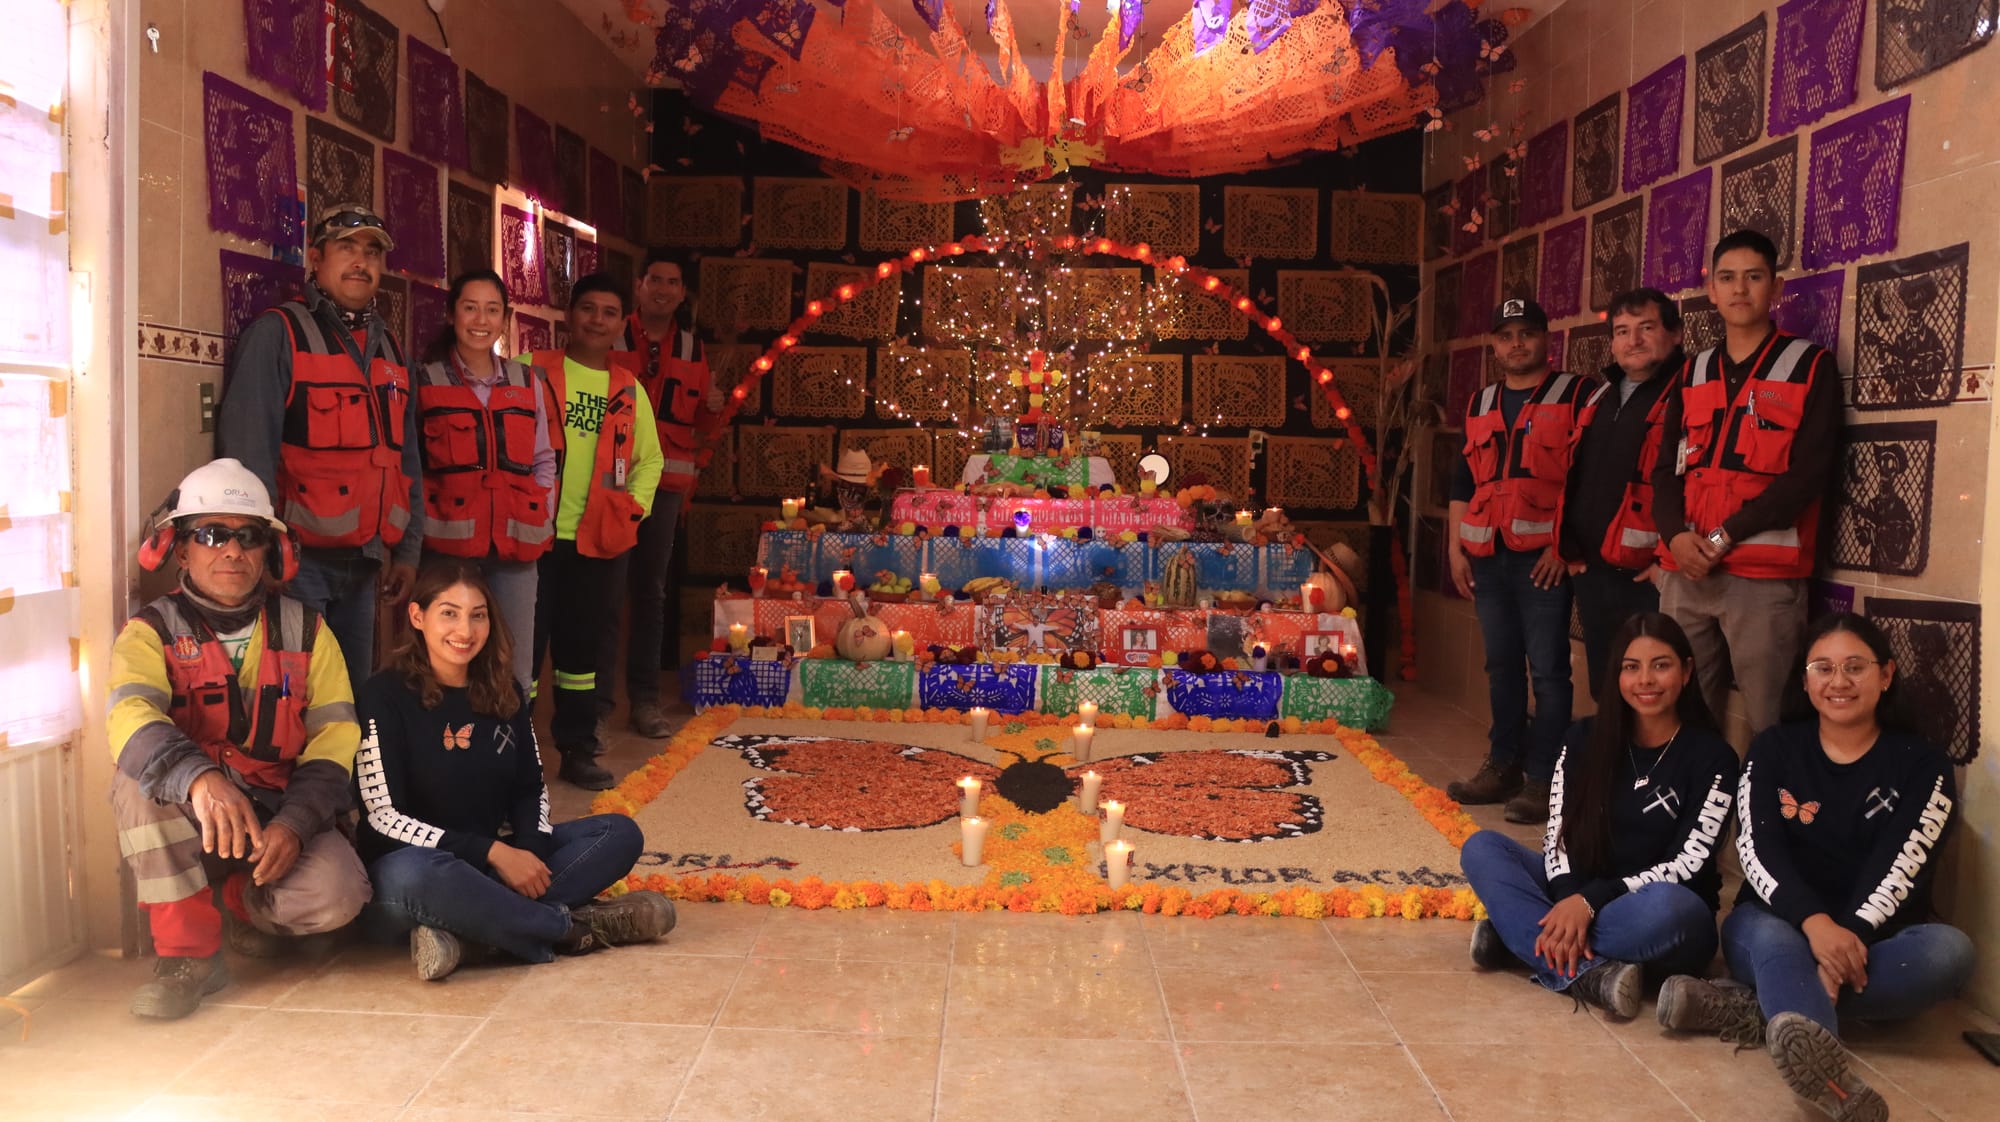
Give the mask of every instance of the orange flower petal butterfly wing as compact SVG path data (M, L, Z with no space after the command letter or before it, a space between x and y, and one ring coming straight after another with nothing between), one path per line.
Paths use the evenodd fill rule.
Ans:
M1097 761L1068 769L1074 777L1089 768L1104 777L1100 797L1127 803L1125 824L1148 832L1210 840L1243 841L1302 836L1320 831L1325 810L1316 796L1283 789L1311 784L1310 764L1333 760L1333 754L1315 751L1214 750L1162 753L1143 753Z
M866 831L921 828L946 821L959 813L961 795L955 780L968 774L979 779L990 791L1000 771L992 764L944 750L843 738L771 735L732 735L718 738L713 746L739 751L747 763L775 774L745 781L747 811L758 820L816 828Z
M447 750L462 750L470 748L474 724L467 723L455 731L448 723L443 729L443 747Z

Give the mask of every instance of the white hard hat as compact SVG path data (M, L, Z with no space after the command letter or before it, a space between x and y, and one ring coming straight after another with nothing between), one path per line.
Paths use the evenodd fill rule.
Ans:
M268 491L260 478L234 458L219 458L195 469L184 478L170 497L154 528L183 518L204 515L237 515L262 519L280 533L288 529L275 515Z

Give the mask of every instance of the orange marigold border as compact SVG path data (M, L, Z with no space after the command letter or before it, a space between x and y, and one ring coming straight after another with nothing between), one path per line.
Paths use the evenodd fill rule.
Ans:
M610 891L654 890L677 900L735 902L764 906L847 910L870 907L917 911L1009 911L1078 915L1112 911L1207 918L1225 914L1323 918L1484 919L1485 911L1469 887L1450 889L1369 885L1325 890L1296 886L1269 893L1223 888L1199 892L1142 882L1114 890L1097 878L1048 886L951 885L939 880L899 884L825 881L818 877L767 879L759 875L701 874L674 876L633 872ZM740 717L877 721L916 724L969 723L968 714L950 709L817 708L790 703L771 707L717 706L697 715L675 733L661 753L594 800L592 812L633 815L662 792L689 763ZM1308 722L1289 717L1279 723L1284 732L1335 735L1375 779L1395 789L1456 848L1478 828L1458 803L1420 778L1364 731L1345 727L1332 720ZM1172 716L1161 718L1100 717L1106 727L1225 732L1262 732L1268 721ZM1076 715L1026 713L1006 718L1029 729L1073 723Z

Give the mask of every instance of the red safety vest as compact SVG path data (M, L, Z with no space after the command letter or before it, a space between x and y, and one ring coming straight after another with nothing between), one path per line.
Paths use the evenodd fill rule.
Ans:
M501 361L501 378L490 388L484 404L459 370L457 356L425 365L417 388L425 491L425 546L441 554L469 558L492 556L511 562L534 561L549 549L554 533L554 515L548 490L533 479L538 397L546 392L545 381L530 368L514 361Z
M705 363L702 348L692 332L678 332L678 345L670 350L663 339L656 364L647 369L651 341L636 314L628 317L626 341L640 371L639 376L653 410L664 460L659 488L691 495L696 485L698 475L710 452L698 451L702 435L704 401L712 383L712 375Z
M1653 514L1652 474L1657 464L1663 440L1663 419L1667 404L1677 387L1669 385L1656 399L1648 411L1634 474L1627 482L1618 510L1609 524L1598 552L1607 565L1627 569L1645 569L1657 560L1661 545ZM1601 400L1607 392L1613 392L1609 382L1598 388L1589 398L1578 426L1580 430L1592 424Z
M409 384L403 358L393 338L383 331L381 350L368 355L365 374L341 340L332 338L303 302L293 301L275 307L289 334L293 352L291 378L284 417L277 476L279 517L296 531L303 546L324 548L364 546L378 537L388 546L401 541L411 516L409 505L410 479L404 474L402 455Z
M1749 376L1732 400L1719 365L1718 349L1711 347L1691 359L1679 386L1684 421L1677 469L1683 476L1687 528L1703 535L1720 526L1787 469L1823 349L1809 340L1776 332L1755 358ZM1808 577L1813 572L1820 501L1815 497L1793 526L1759 533L1735 544L1716 566L1722 571L1745 577L1787 579ZM1674 569L1670 553L1662 551L1663 564Z
M1515 429L1508 431L1500 404L1501 384L1489 385L1471 401L1466 418L1464 452L1477 488L1460 523L1460 539L1469 555L1490 557L1500 543L1515 551L1539 550L1556 544L1564 491L1578 434L1578 403L1586 384L1575 375L1557 372L1546 376L1517 415Z
M639 386L630 353L612 352L607 406L597 438L591 485L575 539L580 555L608 560L634 548L645 510L626 488L635 444ZM566 430L559 418L567 403L563 350L535 350L530 358L547 380L558 413L550 426L560 461L566 470Z
M178 591L151 602L138 615L160 635L171 691L168 718L234 780L271 791L285 791L295 763L310 739L304 721L311 656L321 617L297 601L274 595L268 599L263 613L256 693L246 698L224 645Z

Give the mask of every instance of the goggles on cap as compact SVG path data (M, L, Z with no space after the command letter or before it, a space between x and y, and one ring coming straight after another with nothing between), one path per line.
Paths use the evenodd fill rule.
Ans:
M323 218L317 225L315 231L315 242L324 240L337 231L352 231L371 229L387 234L383 221L374 214L357 210L343 210Z

